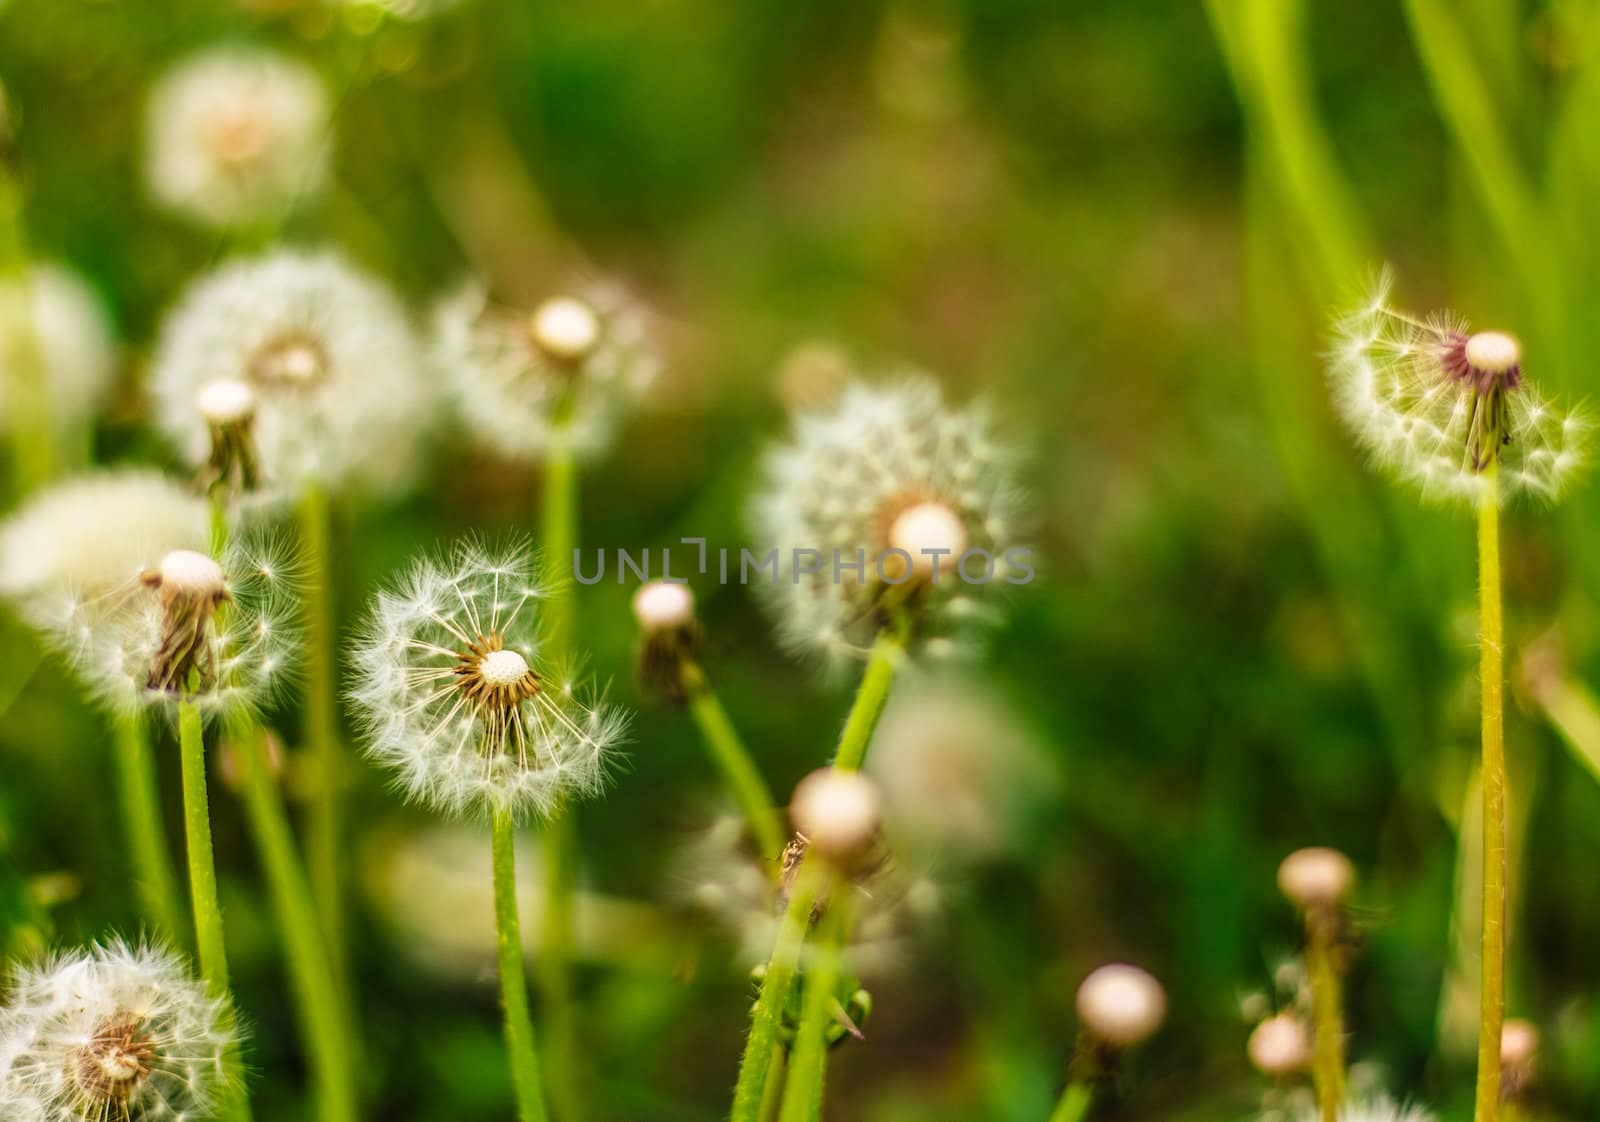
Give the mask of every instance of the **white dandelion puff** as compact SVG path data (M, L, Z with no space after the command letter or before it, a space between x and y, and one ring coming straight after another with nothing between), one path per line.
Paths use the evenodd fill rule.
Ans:
M16 381L23 371L34 370L46 389L46 405L52 426L60 430L80 426L92 420L108 395L117 369L117 346L110 321L100 297L76 273L58 264L33 264L22 276L0 281L0 399L0 416L6 424L15 424L19 416Z
M936 383L921 377L882 388L853 383L829 412L797 414L791 440L766 456L763 484L752 505L750 520L757 554L776 549L777 576L758 583L783 639L795 649L850 655L866 648L893 611L904 610L913 621L913 638L925 654L960 650L966 638L989 618L994 585L1022 581L1028 551L1014 536L1023 500L1014 479L1015 457L994 435L988 411L977 403L958 410L946 404Z
M517 819L550 815L565 799L596 794L605 783L608 755L624 736L626 721L622 713L579 692L570 669L550 664L543 656L539 632L541 603L549 592L539 579L537 558L525 544L496 549L468 541L442 559L420 558L394 589L379 593L353 657L355 681L350 697L359 710L369 756L396 771L396 783L409 796L455 816L506 813Z
M603 453L658 372L659 359L644 310L615 286L593 286L576 295L552 297L528 313L493 305L482 287L470 284L439 304L434 316L433 363L451 387L464 420L488 445L511 457L533 457L564 449L582 458Z
M320 77L307 65L265 50L230 46L209 50L180 62L157 82L150 93L146 114L146 179L150 195L161 205L208 226L226 228L268 223L282 218L300 198L319 192L328 174L330 105Z
M51 486L36 494L0 525L0 592L32 626L48 631L62 628L82 602L100 600L135 582L170 550L204 550L209 540L209 513L206 503L195 494L151 469L117 469L86 474Z
M1464 321L1445 312L1421 319L1396 308L1390 300L1391 276L1385 271L1361 307L1339 319L1329 367L1336 405L1349 428L1381 467L1420 488L1426 498L1477 504L1487 496L1527 495L1548 502L1556 501L1586 461L1590 425L1581 413L1564 410L1542 398L1524 376L1520 343L1500 330L1473 332Z
M203 392L221 380L241 383L253 392L252 441L263 488L294 490L311 481L335 491L351 488L391 492L413 477L432 399L420 365L421 348L398 301L381 285L333 254L282 251L226 265L192 285L166 320L154 362L152 392L158 423L195 468L206 466L214 453L213 423L203 408Z
M1420 1105L1398 1103L1386 1096L1381 1095L1370 1098L1348 1100L1339 1106L1337 1117L1340 1122L1436 1122L1433 1113ZM1311 1122L1320 1116L1315 1106L1307 1106L1300 1115L1301 1122Z
M87 687L107 706L121 713L153 708L175 714L179 701L190 701L204 716L221 717L258 711L291 681L297 665L300 596L298 562L281 542L234 538L219 558L195 549L170 549L149 569L99 593L73 596L53 633Z
M11 1002L0 1016L0 1115L12 1122L106 1122L115 1118L178 1122L209 1116L230 1086L228 1055L238 1038L224 1003L213 997L176 954L166 950L114 941L82 951L65 952L16 971Z

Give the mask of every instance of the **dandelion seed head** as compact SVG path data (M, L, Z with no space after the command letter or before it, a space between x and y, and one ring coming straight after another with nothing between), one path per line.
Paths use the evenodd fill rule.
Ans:
M1279 888L1290 901L1305 909L1336 906L1348 893L1354 884L1355 870L1349 858L1337 850L1325 847L1308 847L1292 853L1280 863L1277 877Z
M203 419L212 425L227 425L240 423L254 416L257 405L256 394L247 382L234 379L222 379L209 382L202 386L195 398L195 405Z
M1390 301L1391 279L1386 271L1362 306L1338 321L1328 367L1336 404L1348 427L1379 466L1418 486L1426 498L1476 504L1492 493L1497 500L1523 494L1545 502L1555 502L1583 466L1590 441L1582 414L1550 404L1523 376L1521 345L1514 336L1498 330L1472 332L1464 321L1445 313L1422 319L1394 307ZM1486 471L1492 463L1500 468L1494 478Z
M434 317L432 360L440 378L449 384L464 419L475 434L504 455L526 458L565 448L585 458L609 448L619 424L631 413L658 373L660 362L645 310L615 286L595 286L577 294L553 297L527 315L491 303L482 287L470 283L437 305Z
M1106 1043L1119 1048L1131 1047L1145 1040L1159 1028L1165 1016L1166 998L1160 983L1149 973L1138 967L1125 964L1109 964L1098 968L1086 977L1077 992L1076 1007L1085 1028Z
M110 321L99 297L75 272L55 263L35 263L20 276L0 281L0 418L4 424L18 423L27 415L21 408L19 380L24 376L36 377L46 393L45 405L53 427L66 430L89 422L103 403L115 377L118 350Z
M210 1115L230 1082L226 1055L237 1039L222 1002L212 997L176 954L163 949L112 942L82 951L67 952L15 971L12 1000L0 1017L0 1115L16 1122L102 1122L114 1118L183 1120Z
M1274 1077L1281 1077L1305 1071L1311 1066L1312 1050L1310 1035L1305 1024L1298 1015L1292 1012L1282 1012L1261 1021L1250 1034L1247 1044L1247 1053L1251 1063L1259 1072Z
M957 573L962 551L984 551L993 564L1022 543L992 534L1018 526L1023 503L1015 479L1015 456L991 434L990 416L980 404L957 409L946 404L936 383L921 377L886 386L849 385L829 410L796 414L790 439L767 454L749 519L757 553L777 549L778 579L760 581L760 591L786 643L797 650L847 657L864 652L883 619L889 599L915 616L915 649L929 655L948 639L950 649L962 649L978 617L953 609L958 599L993 598L995 577L970 585ZM807 551L816 551L815 571L807 573ZM952 550L936 557L929 550ZM852 567L864 559L864 572Z
M153 369L152 390L158 423L193 466L203 467L213 455L214 437L202 397L220 380L244 385L256 399L251 429L263 486L285 494L312 480L332 490L394 491L414 475L433 400L421 367L421 348L399 303L385 288L332 253L280 252L228 264L192 284L164 323Z
M605 783L608 757L625 735L626 719L619 711L574 689L574 670L543 658L539 632L541 602L547 595L532 549L519 544L497 549L468 541L445 556L420 558L397 585L378 594L352 655L356 676L350 696L358 709L369 756L394 771L396 784L411 797L453 816L507 813L518 819L548 816L566 799L596 794Z
M230 46L206 51L181 62L157 81L150 94L146 114L146 183L157 203L198 223L219 229L279 220L298 200L320 191L328 175L330 105L320 78L307 65L268 51Z
M830 767L811 772L795 789L790 805L790 817L797 831L819 853L833 861L852 861L871 845L879 828L882 801L876 782L858 772L843 772Z

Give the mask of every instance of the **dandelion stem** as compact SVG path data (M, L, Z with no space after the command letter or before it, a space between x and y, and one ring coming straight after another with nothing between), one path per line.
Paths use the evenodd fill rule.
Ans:
M774 948L761 983L738 1076L729 1122L760 1122L772 1049L777 1043L784 1010L788 1003L818 886L821 866L808 851L797 870L789 901L780 925Z
M20 177L0 167L0 279L13 281L22 304L18 321L22 326L17 351L10 359L8 377L12 384L8 424L13 443L15 492L25 495L47 481L55 471L55 451L46 372L33 323L33 310L30 286L28 240L24 217L24 198Z
M860 768L873 733L885 707L906 639L904 624L898 621L880 632L872 647L867 666L838 745L833 764L836 769L854 771Z
M1092 1103L1092 1089L1086 1084L1073 1079L1064 1089L1050 1117L1049 1122L1081 1122Z
M681 675L690 713L698 727L713 762L720 769L724 781L740 806L752 835L765 858L775 865L787 841L776 807L776 802L706 675L698 664L686 658L682 662Z
M1501 1073L1501 1037L1503 1025L1507 858L1506 822L1507 782L1503 734L1503 647L1497 482L1497 464L1492 462L1485 473L1486 488L1480 503L1478 525L1480 622L1480 670L1482 697L1483 892L1480 1027L1475 1122L1495 1122L1499 1108Z
M848 923L847 895L835 879L816 944L805 975L805 987L800 1020L784 1090L779 1122L812 1122L820 1116L825 1075L827 1048L826 1031L833 1022L837 988L842 969L843 943Z
M1332 946L1335 923L1325 909L1313 908L1307 912L1307 936L1306 965L1312 996L1313 1018L1313 1080L1317 1097L1321 1122L1336 1122L1344 1091L1343 1022L1341 986Z
M334 978L307 874L299 858L281 794L269 767L264 731L253 725L239 729L235 737L242 765L244 799L249 822L267 878L277 924L284 937L287 963L304 1039L308 1042L317 1095L317 1117L326 1122L350 1122L357 1117L354 1065L349 1053L345 1011Z
M339 739L334 666L335 630L332 583L330 512L326 492L314 483L305 488L299 510L301 536L311 570L306 607L308 621L306 719L305 737L315 764L316 792L308 829L308 844L313 894L334 977L342 992L347 990L344 954L341 842L344 771Z
M561 807L545 825L542 841L545 903L536 978L540 992L544 1035L550 1062L550 1092L555 1112L564 1122L579 1122L582 1116L570 974L573 933L573 901L576 853L576 822L572 806ZM543 471L542 542L555 588L545 607L547 649L556 660L568 657L576 618L569 572L577 537L577 470L569 449L559 447L548 456Z
M179 733L188 869L200 973L213 994L231 1006L232 1002L224 936L224 925L217 885L208 800L204 738L201 716L193 702L185 698L179 701ZM248 1099L241 1079L230 1114L237 1122L251 1118ZM229 1060L236 1072L240 1067L236 1050Z
M125 828L145 917L156 933L176 944L187 940L187 925L184 921L177 883L161 812L155 761L144 722L137 714L116 717L113 751Z
M514 824L508 813L496 812L493 819L493 874L497 938L497 949L509 1062L521 1122L543 1122L547 1117L533 1027L529 1008L516 893Z
M771 1048L771 1056L766 1076L766 1080L758 1113L758 1122L776 1122L778 1111L781 1104L785 1076L787 1065L787 1047L780 1041L774 1041Z

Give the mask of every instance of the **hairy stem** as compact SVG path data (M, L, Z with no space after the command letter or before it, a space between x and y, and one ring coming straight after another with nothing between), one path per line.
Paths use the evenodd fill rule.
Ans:
M546 824L543 837L544 907L537 975L543 1032L550 1061L550 1093L555 1114L565 1122L578 1122L583 1116L570 973L573 940L576 828L574 809L569 805L560 809ZM570 656L576 615L571 584L571 565L577 538L577 469L569 449L561 448L549 454L543 469L542 543L553 590L544 607L547 649L557 661Z
M758 1122L776 1122L783 1094L784 1081L787 1068L787 1047L780 1041L774 1041L758 1114Z
M1344 1091L1343 1023L1341 984L1332 946L1335 928L1334 918L1314 908L1307 916L1307 935L1306 966L1312 994L1313 1018L1313 1077L1321 1122L1337 1122Z
M1081 1122L1092 1102L1092 1090L1087 1084L1075 1080L1068 1083L1064 1089L1050 1117L1049 1122Z
M779 1122L813 1122L820 1117L825 1076L827 1049L826 1031L834 1019L837 986L842 972L843 942L848 923L847 895L837 878L832 878L830 898L805 975L805 986L801 1015L783 1095Z
M250 725L237 731L236 740L242 765L244 799L249 822L268 881L276 922L285 942L286 958L303 1038L308 1042L316 1086L317 1117L326 1122L353 1122L358 1113L346 1014L334 977L308 877L299 858L279 788L269 766L264 731Z
M119 715L115 720L114 759L125 830L145 917L155 934L180 945L187 941L187 929L161 811L156 766L146 727L139 715Z
M188 870L200 974L214 995L232 1004L221 907L218 892L209 812L203 727L199 710L186 698L179 703L179 732ZM250 1110L242 1079L229 1114L236 1120L249 1120ZM236 1054L230 1056L230 1064L237 1073L241 1067Z
M1482 698L1483 889L1480 1027L1475 1122L1495 1122L1499 1108L1501 1076L1501 1041L1504 1013L1507 847L1506 831L1507 781L1503 733L1503 647L1497 482L1497 466L1492 462L1486 473L1487 488L1480 504L1478 523L1480 626L1480 671Z
M520 1122L544 1122L548 1117L528 1000L516 891L514 823L508 814L496 812L492 826L494 898L497 930L497 952L508 1055Z
M773 796L720 700L700 667L691 660L684 659L681 674L690 713L698 727L713 762L744 814L748 827L762 854L775 867L787 840Z
M871 650L868 663L839 742L833 763L836 769L848 771L859 770L871 739L886 704L900 658L904 653L906 637L902 624L886 627L880 632Z

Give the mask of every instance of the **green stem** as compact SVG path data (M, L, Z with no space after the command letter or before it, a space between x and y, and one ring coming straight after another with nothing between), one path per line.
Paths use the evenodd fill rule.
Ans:
M177 944L188 938L160 805L156 767L145 724L139 715L117 716L113 751L124 823L133 866L146 920L160 937Z
M1337 1122L1344 1089L1343 1024L1341 985L1332 946L1335 918L1313 910L1307 916L1307 935L1306 966L1312 994L1313 1018L1313 1080L1317 1096L1321 1122Z
M516 892L515 865L515 827L509 815L497 811L492 826L494 899L497 928L497 950L509 1063L521 1122L543 1122L547 1117L533 1027L529 1009Z
M780 1041L774 1041L758 1114L758 1122L776 1122L778 1110L781 1104L787 1064L787 1047Z
M850 771L858 770L887 701L899 661L905 650L906 635L903 624L897 623L880 632L871 650L868 663L839 742L833 764L836 769Z
M340 749L335 682L335 630L332 584L330 509L326 493L314 483L305 488L299 510L302 541L312 576L307 593L308 636L307 651L306 738L314 764L317 780L308 829L308 850L313 893L336 984L346 993L342 856L342 806L344 782L344 763Z
M1092 1089L1087 1085L1077 1081L1072 1081L1066 1086L1051 1115L1049 1122L1081 1122L1092 1102Z
M796 872L788 905L782 918L773 952L762 980L738 1075L729 1122L759 1122L773 1047L777 1044L784 1010L787 1006L817 891L820 867L808 851Z
M214 996L232 1004L224 935L224 923L218 894L209 810L202 717L193 702L185 699L179 701L179 733L188 869L200 973ZM249 1101L241 1079L230 1113L235 1120L250 1119ZM230 1066L237 1072L241 1067L236 1053L229 1057Z
M565 1122L579 1122L583 1114L579 1084L570 967L573 946L576 827L574 807L566 805L548 820L542 838L544 901L539 959L536 975L541 1002L543 1032L550 1063L550 1093L555 1114ZM557 663L571 656L575 617L571 567L577 535L577 469L569 449L562 448L551 452L543 466L542 543L553 591L545 606L546 648Z
M317 1095L318 1117L325 1122L350 1122L357 1117L356 1093L344 1011L316 911L310 882L299 858L281 795L270 769L263 730L254 726L238 729L236 740L244 778L243 792L249 823L266 873L277 925L285 940L286 957L303 1038L309 1043Z
M1503 733L1503 646L1497 481L1497 465L1492 463L1486 473L1486 491L1480 503L1478 525L1480 624L1480 670L1482 697L1483 892L1480 1027L1475 1122L1494 1122L1499 1108L1501 1076L1501 1039L1504 1011L1507 851L1506 828L1507 780Z
M787 839L772 795L715 691L701 668L691 660L685 659L681 671L690 713L697 725L714 764L721 772L724 781L740 806L752 835L763 855L775 868Z
M55 472L54 419L51 414L47 377L33 324L33 312L27 231L24 219L24 196L18 176L0 167L0 279L14 283L16 296L21 302L17 318L23 329L13 368L6 373L12 383L8 431L13 444L13 469L17 495L27 494L46 482Z
M848 922L846 894L837 878L832 879L829 901L805 977L805 986L800 1020L784 1090L779 1122L813 1122L820 1117L825 1076L827 1047L826 1032L832 1022L843 955L842 943Z

